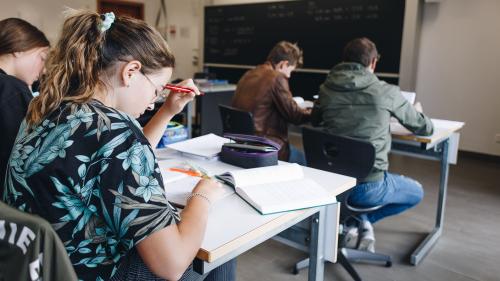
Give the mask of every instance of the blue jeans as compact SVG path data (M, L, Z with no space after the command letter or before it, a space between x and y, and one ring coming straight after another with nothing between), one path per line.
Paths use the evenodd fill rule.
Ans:
M236 269L237 267L236 258L233 259L223 264L212 270L204 280L205 281L235 281L236 279Z
M384 205L382 208L362 216L363 219L374 223L388 216L395 215L400 213L416 205L422 200L424 192L420 183L410 178L400 175L385 172L383 180L375 182L368 182L359 184L355 186L349 196L349 204L354 206L365 207Z
M290 150L288 162L291 163L296 163L303 166L307 166L306 159L304 153L295 147L293 145L289 144L289 152Z

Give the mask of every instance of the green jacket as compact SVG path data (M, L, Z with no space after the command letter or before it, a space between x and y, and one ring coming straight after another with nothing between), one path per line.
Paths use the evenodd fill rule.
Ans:
M65 247L49 223L40 217L23 212L13 208L0 201L0 281L12 281L41 280L46 281L53 280L76 281L77 277L67 253Z
M315 105L312 115L312 121L314 125L322 124L329 133L351 137L370 141L374 145L376 152L375 164L370 174L364 179L357 179L361 182L377 181L383 179L383 172L388 170L388 154L391 148L390 120L391 116L396 118L402 125L414 133L420 135L429 135L433 133L433 126L431 120L423 114L416 111L414 107L402 96L399 87L381 81L363 65L356 63L340 63L331 70L326 80L320 87L319 99Z

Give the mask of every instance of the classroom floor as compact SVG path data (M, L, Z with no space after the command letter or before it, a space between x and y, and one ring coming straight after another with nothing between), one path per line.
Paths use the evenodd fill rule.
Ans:
M409 256L416 246L425 236L425 232L434 226L439 179L439 166L437 162L401 156L391 155L391 171L415 178L423 184L425 191L424 200L416 207L399 216L387 218L375 225L376 243L376 250L392 256L394 265L390 268L375 265L359 264L354 265L364 280L371 281L431 281L440 281L444 280L463 281L481 280L488 281L500 281L500 163L477 159L469 156L459 157L458 165L451 166L445 215L445 222L443 235L425 259L416 267L409 264ZM296 280L307 280L307 270L302 270L299 275L291 275L292 264L306 256L303 252L291 248L273 240L269 240L239 257L237 276L239 281ZM340 265L328 263L325 267L325 280L353 280Z

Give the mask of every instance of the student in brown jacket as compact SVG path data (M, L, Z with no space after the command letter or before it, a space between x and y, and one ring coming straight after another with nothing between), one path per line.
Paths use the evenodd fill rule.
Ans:
M303 61L302 52L297 45L285 41L281 41L272 49L265 63L245 73L238 83L235 95L232 101L232 106L252 113L253 115L256 134L273 140L282 145L279 155L279 159L286 161L293 162L305 165L305 158L303 153L289 143L288 136L288 123L299 124L309 120L311 109L301 109L293 99L289 87L288 80L292 72L296 67L300 67Z

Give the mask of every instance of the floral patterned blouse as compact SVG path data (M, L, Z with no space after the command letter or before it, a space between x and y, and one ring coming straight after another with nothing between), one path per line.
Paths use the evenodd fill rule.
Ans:
M115 272L123 257L140 241L154 232L179 221L178 211L166 200L161 174L152 149L136 121L127 115L108 107L94 100L85 104L64 103L41 123L30 131L26 131L26 123L22 124L14 145L8 165L5 184L4 201L17 208L43 217L52 224L65 246L79 279L84 280L108 280Z

